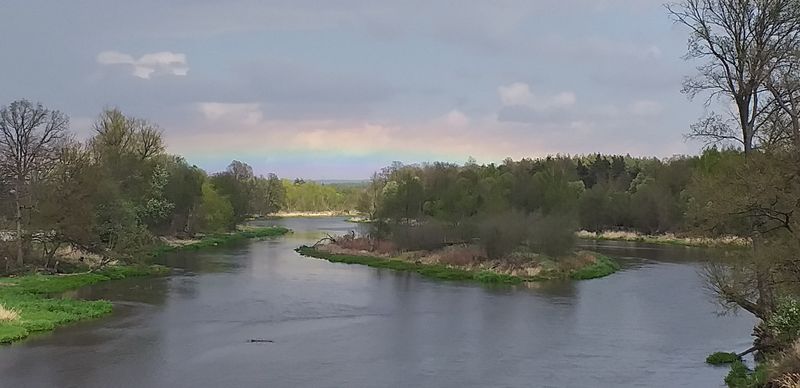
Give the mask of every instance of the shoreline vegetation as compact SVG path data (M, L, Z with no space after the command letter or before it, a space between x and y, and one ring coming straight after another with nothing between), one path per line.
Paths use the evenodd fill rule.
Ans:
M279 211L269 215L267 218L309 218L332 217L355 217L359 214L354 211Z
M748 238L736 236L725 236L713 237L693 236L670 233L647 234L634 231L621 231L607 230L594 232L585 230L579 230L574 233L577 238L586 240L605 241L639 242L653 244L711 248L738 248L747 247L752 242ZM349 212L288 212L274 214L276 218L289 217L349 217L345 222L360 224L369 224L375 222L368 217L354 211Z
M655 234L645 234L636 232L622 231L606 231L592 232L584 230L577 231L575 236L581 239L601 241L616 241L639 242L655 244L685 246L694 247L739 248L748 246L750 240L746 238L734 236L712 237L701 237L681 236L673 233Z
M529 253L516 255L514 259L502 260L479 259L474 253L474 247L450 247L435 251L420 251L397 253L383 253L372 251L345 248L334 243L311 246L302 246L296 249L300 255L339 263L364 265L377 268L385 268L400 271L415 272L426 277L443 280L460 281L473 281L489 284L506 284L510 285L549 280L586 280L604 277L612 274L620 269L619 263L610 258L593 252L579 251L566 257L555 259L542 255Z
M147 276L164 276L170 274L170 268L159 265L135 265L111 264L102 268L94 269L79 273L59 274L31 274L0 278L0 344L6 344L21 340L35 333L51 331L58 327L72 323L104 316L112 312L113 306L109 300L82 300L65 297L63 293L101 282ZM257 239L280 236L290 233L289 229L281 227L269 227L259 228L245 227L234 232L214 234L191 240L163 239L161 244L150 254L151 259L172 252L201 250L229 244L249 239Z

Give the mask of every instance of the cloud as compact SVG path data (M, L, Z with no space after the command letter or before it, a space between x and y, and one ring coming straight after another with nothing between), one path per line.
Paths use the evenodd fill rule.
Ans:
M189 70L186 55L181 53L175 53L167 51L143 54L140 58L136 59L132 55L116 51L103 51L97 55L96 59L98 64L109 66L124 66L130 70L132 75L139 78L148 79L155 75L165 75L186 76Z
M561 109L572 106L576 103L576 95L572 92L561 92L557 94L549 96L538 96L532 92L529 85L525 83L517 82L506 86L499 86L498 91L503 105L510 106L527 107L539 112Z
M229 121L240 122L247 125L255 125L264 120L264 115L259 104L255 103L231 103L205 102L197 104L197 108L206 119L214 121Z
M640 116L657 116L664 110L661 104L655 101L647 100L639 100L632 103L630 107L630 112L635 115Z
M448 126L457 127L462 127L466 126L470 123L470 119L464 113L457 109L453 109L444 116L444 121Z

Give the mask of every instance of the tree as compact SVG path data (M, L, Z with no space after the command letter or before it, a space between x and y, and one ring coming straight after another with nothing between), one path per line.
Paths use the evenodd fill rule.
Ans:
M235 223L243 221L251 212L253 205L252 201L255 181L252 169L248 164L234 160L225 171L213 175L211 179L216 191L225 196L233 207L234 221Z
M24 262L23 251L23 211L30 208L30 189L33 182L43 177L52 167L53 162L56 158L58 149L63 140L67 138L69 122L68 117L59 111L47 109L40 103L34 104L26 100L20 100L0 109L0 168L5 178L11 181L15 206L17 264L21 266Z
M223 196L218 193L210 182L207 181L202 184L202 193L201 202L198 210L195 215L198 219L196 222L198 230L205 232L220 232L229 229L234 223L234 210L229 201Z
M278 176L274 173L270 173L265 181L262 177L261 181L265 182L266 193L264 214L272 214L278 212L286 206L286 189Z
M797 46L800 30L800 7L795 0L687 0L666 6L674 21L690 29L687 58L709 60L698 67L698 76L685 81L683 91L692 97L705 92L710 93L709 101L718 96L734 101L739 131L738 135L719 115L712 115L694 126L692 136L719 141L732 140L741 143L746 154L753 149L760 118L768 109L763 98L765 84L779 63L783 62Z

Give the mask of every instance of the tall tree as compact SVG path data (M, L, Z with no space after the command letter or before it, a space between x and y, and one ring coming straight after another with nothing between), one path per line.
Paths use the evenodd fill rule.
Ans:
M685 81L683 91L693 98L700 93L710 93L709 102L717 96L732 100L736 107L736 120L738 124L738 132L727 125L724 119L717 115L712 115L693 126L692 136L718 141L732 140L741 143L746 154L753 150L760 117L764 115L768 107L763 98L765 84L778 64L784 61L796 46L800 32L800 7L796 0L687 0L667 5L667 9L676 22L690 28L687 58L708 60L698 67L698 75Z
M20 100L0 109L0 170L11 183L15 206L17 265L24 265L23 244L23 211L30 206L30 189L32 182L43 176L51 167L57 156L58 147L67 136L69 121L67 116L59 111L47 109L40 103L34 104L26 100Z

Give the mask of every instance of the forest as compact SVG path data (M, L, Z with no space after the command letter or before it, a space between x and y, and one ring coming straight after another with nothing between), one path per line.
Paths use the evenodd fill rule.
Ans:
M358 209L375 221L375 233L393 236L397 244L446 244L444 240L434 241L436 234L460 240L476 239L484 243L493 244L489 256L501 256L529 238L549 254L563 254L572 249L576 231L633 231L645 234L690 233L691 221L687 214L694 177L699 177L702 171L713 169L720 159L737 157L738 151L711 148L699 156L678 156L664 160L617 155L555 156L537 159L507 160L500 164L479 165L473 162L462 165L447 163L434 163L408 166L397 163L375 174L359 200ZM503 236L503 241L490 242L489 235ZM415 235L406 241L398 241L410 232ZM404 228L403 233L391 233L390 229Z

